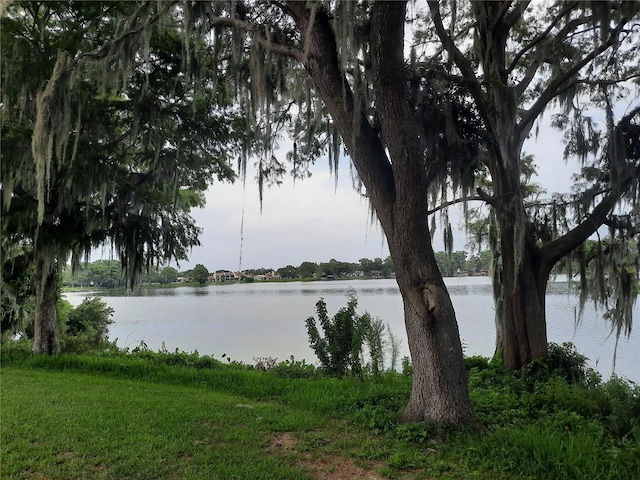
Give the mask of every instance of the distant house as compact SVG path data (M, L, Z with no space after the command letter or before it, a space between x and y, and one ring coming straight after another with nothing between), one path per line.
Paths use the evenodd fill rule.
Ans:
M237 281L239 281L241 277L239 272L224 271L216 272L210 276L210 280L214 282Z
M254 279L258 281L277 280L281 280L281 276L274 270L270 272L265 274L256 275L255 274Z
M179 283L185 283L189 281L189 278L184 276L178 276L176 280L178 284Z
M272 272L268 274L267 273L267 278L273 280L279 280L281 279L281 275L277 272L278 271L272 270Z

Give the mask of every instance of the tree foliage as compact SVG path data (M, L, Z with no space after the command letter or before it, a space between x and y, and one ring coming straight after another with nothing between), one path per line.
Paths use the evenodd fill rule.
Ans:
M580 263L582 300L591 298L604 307L618 332L629 327L637 269L621 266L630 259L626 242L636 234L638 195L638 157L640 106L637 102L637 84L640 73L637 52L639 41L637 2L556 2L541 4L529 2L428 2L428 9L419 13L415 53L416 83L446 91L465 91L463 99L450 94L451 101L463 104L477 121L463 125L472 127L473 136L461 137L456 127L443 131L444 153L464 138L472 143L466 147L471 156L455 158L453 172L479 172L479 177L461 175L459 184L453 176L452 186L464 197L472 186L477 188L476 195L465 198L484 201L490 209L485 235L494 255L494 278L499 348L504 349L506 364L516 368L546 353L546 325L544 319L544 292L549 274L561 258L572 255ZM553 125L566 133L565 157L577 158L583 169L574 180L575 191L542 199L540 190L531 187L531 159L523 153L524 141L536 135L544 113L552 110ZM606 244L621 248L599 248L591 258L581 254L581 245L605 225L611 231L598 237ZM607 277L624 278L619 286L605 287ZM601 268L586 269L586 261L599 262ZM446 201L452 190L444 189L438 194ZM445 114L455 123L455 115L443 108ZM588 270L599 274L587 277Z
M74 266L96 246L109 244L122 263L126 281L137 285L142 271L158 263L186 259L189 248L198 244L199 230L188 212L204 204L204 192L211 180L233 178L230 153L243 128L243 121L230 107L224 93L210 76L195 76L191 65L182 57L189 39L182 34L179 21L171 11L172 5L149 2L13 2L2 19L2 127L3 149L2 176L2 234L16 245L33 247L39 293L54 287L60 268L71 254ZM37 323L53 314L47 299L47 313L41 300L36 304ZM202 38L191 42L188 47L206 57L209 48Z
M201 264L197 264L191 272L191 277L201 285L207 282L209 277L209 271L205 266Z
M226 148L233 134L232 118L224 109L224 99L219 92L191 80L182 61L183 41L180 33L164 24L163 29L147 27L146 45L130 45L131 54L129 70L114 68L119 81L90 70L109 62L93 60L106 47L125 47L106 41L130 15L144 15L131 4L98 5L81 2L65 5L42 2L15 2L3 20L5 75L3 94L4 113L3 132L3 198L14 231L23 231L34 239L34 230L51 230L47 245L60 244L62 249L82 253L109 239L127 268L129 277L153 260L185 259L188 247L197 244L197 229L188 215L190 209L203 203L202 193L213 178L234 178ZM36 108L42 84L57 86L56 104L48 104L46 110L51 115L71 116L72 120L43 119L43 113ZM38 202L37 222L30 222L24 205L14 205L23 215L10 215L12 204L20 202ZM57 130L49 135L36 131L39 124L47 121ZM40 143L47 145L45 155L38 151ZM66 239L58 230L68 231ZM28 72L29 82L22 81ZM44 138L29 142L40 135Z
M2 260L0 280L1 285L0 306L0 338L4 339L8 336L24 329L33 318L34 310L34 299L35 291L33 279L34 271L31 252L26 246L12 245L4 238L0 241L2 245L1 256Z

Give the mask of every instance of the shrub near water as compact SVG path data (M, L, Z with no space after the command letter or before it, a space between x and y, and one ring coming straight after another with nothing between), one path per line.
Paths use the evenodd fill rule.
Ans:
M371 320L369 314L357 315L356 310L358 301L354 291L347 295L348 300L346 306L339 309L332 319L328 317L326 302L322 298L315 304L319 323L324 335L320 335L314 316L306 319L306 325L311 347L320 361L324 369L331 375L343 376L348 372L356 376L361 376L363 371L360 359L365 338Z
M322 368L327 374L341 376L348 374L361 378L367 371L376 377L385 372L385 352L390 350L391 358L391 369L395 370L400 348L400 340L393 335L388 324L378 317L373 317L367 312L361 315L356 314L358 300L354 289L350 289L347 295L347 304L338 310L333 317L329 318L326 303L322 297L316 304L317 320L313 316L306 319L305 323L308 333L310 346L319 360ZM369 363L364 363L365 352L368 353ZM323 334L321 335L317 324L319 324Z
M576 353L572 344L555 345L550 344L548 357L524 368L521 372L504 371L499 365L474 359L470 360L470 392L477 417L488 427L488 431L471 444L468 437L456 439L455 446L469 459L495 469L529 475L530 478L613 479L640 478L640 390L637 385L615 377L604 383L598 374L586 366L586 358Z

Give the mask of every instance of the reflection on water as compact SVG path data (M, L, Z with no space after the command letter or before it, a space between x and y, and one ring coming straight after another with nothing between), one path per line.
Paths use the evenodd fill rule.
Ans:
M453 286L448 286L448 288L450 295L492 295L491 286L489 285L451 285Z
M143 340L151 349L158 350L164 341L168 350L194 351L219 357L223 352L235 360L251 363L253 358L270 356L285 359L291 355L312 362L317 361L309 346L304 320L315 313L315 302L324 297L330 316L346 304L346 296L352 289L357 293L360 313L366 311L388 323L393 333L403 340L401 356L409 355L405 333L402 300L394 280L352 280L347 281L235 284L172 288L144 289L137 292L100 292L106 303L115 310L114 323L110 328L110 338L118 340L118 346L134 348ZM547 298L548 341L559 343L572 341L606 377L611 374L615 339L609 326L592 304L586 305L582 322L576 328L577 297L566 281L549 282ZM493 355L495 339L494 310L491 285L487 277L445 278L455 309L461 337L467 355ZM634 329L630 338L619 339L616 372L640 383L640 329ZM87 294L77 292L65 294L73 304L79 304ZM638 319L638 305L633 312Z
M192 294L196 296L206 296L210 294L210 290L208 288L202 287L197 287L192 290Z
M78 295L82 295L83 297L89 294L96 296L105 297L161 297L178 296L180 293L177 288L142 288L134 290L116 289L95 292L78 292Z

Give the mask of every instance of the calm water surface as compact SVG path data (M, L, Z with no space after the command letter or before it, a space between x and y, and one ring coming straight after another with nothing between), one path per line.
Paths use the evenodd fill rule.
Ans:
M258 357L276 357L282 361L292 356L313 363L317 360L309 346L304 320L315 313L315 304L321 297L325 299L330 317L345 304L349 289L355 289L359 302L359 312L367 311L373 316L382 318L402 341L401 356L409 355L404 324L401 296L395 280L352 280L344 281L241 284L217 285L163 289L144 289L136 294L100 293L106 303L114 309L114 323L110 328L110 339L117 340L118 346L134 348L143 341L154 351L164 344L170 350L196 351L220 359L224 354L234 360L251 363ZM554 282L549 285L547 299L548 341L559 343L571 341L607 379L612 372L616 341L610 327L592 305L587 305L582 323L576 328L577 296L569 291L567 282ZM495 341L494 312L490 283L488 277L459 277L445 279L454 303L462 341L467 355L492 356ZM640 383L640 337L637 327L628 339L624 337L618 341L615 373ZM73 305L80 304L87 292L66 293L67 298ZM640 319L640 308L636 305L633 318Z

